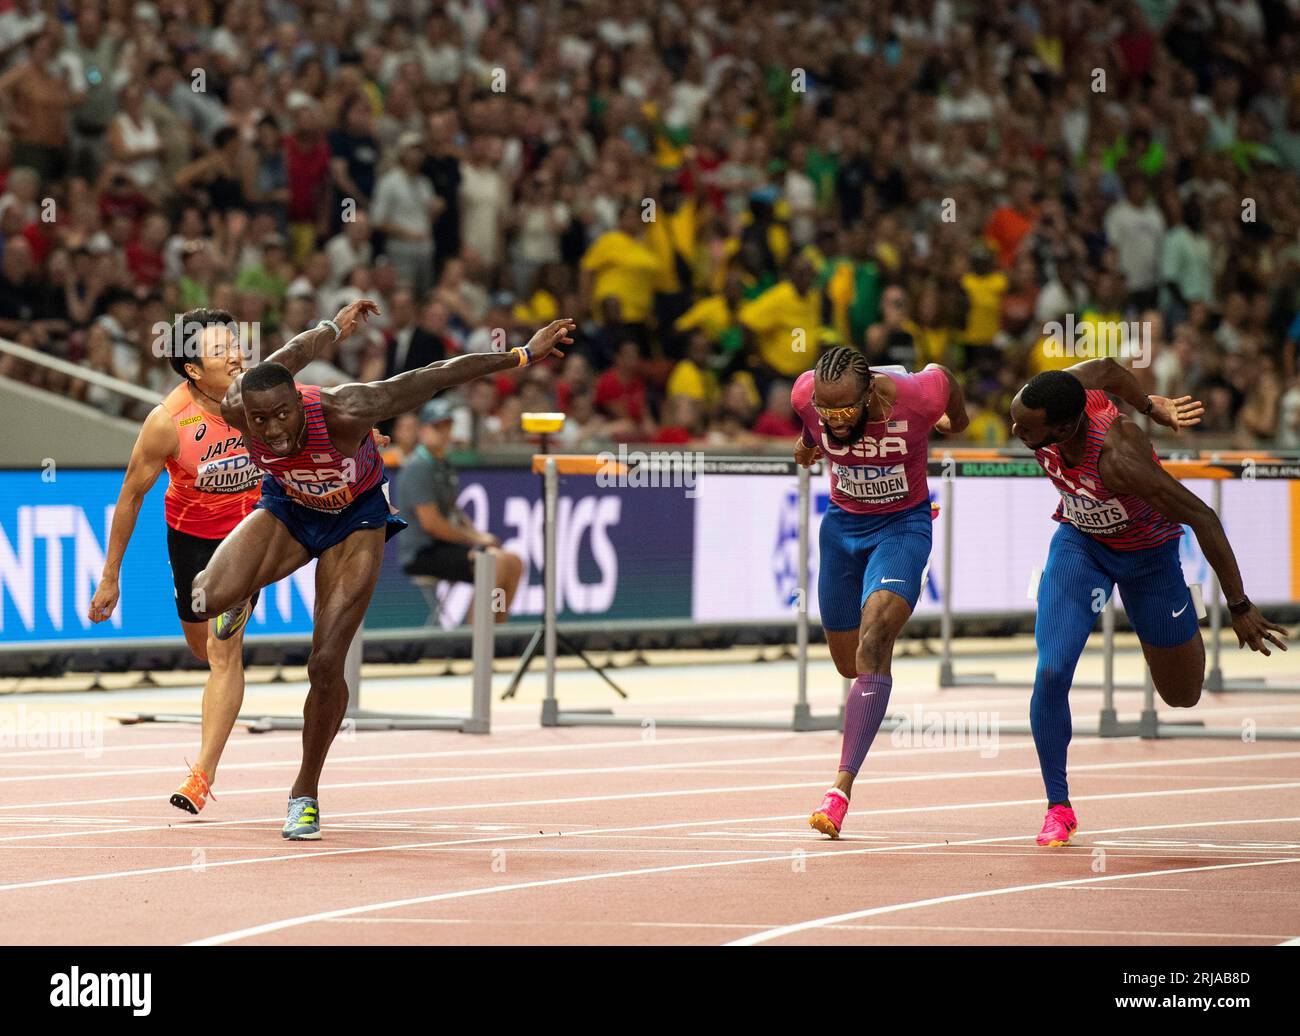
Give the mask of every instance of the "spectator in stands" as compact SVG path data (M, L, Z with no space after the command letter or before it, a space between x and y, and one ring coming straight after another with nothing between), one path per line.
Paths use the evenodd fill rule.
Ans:
M865 352L874 365L897 365L908 371L918 370L916 344L909 326L906 294L901 286L891 284L884 292L881 298L882 319L867 330Z
M774 438L791 440L802 432L802 423L797 417L791 404L790 392L792 387L791 383L777 381L770 386L766 401L766 407L755 422L753 430L757 435Z
M319 107L315 100L303 97L289 103L294 129L284 140L284 159L288 190L287 215L293 262L301 262L329 232L332 195L330 188L330 148L323 129Z
M792 261L786 278L743 307L740 313L741 323L751 337L749 348L750 369L761 393L774 379L795 376L812 366L824 338L822 314L823 294L814 284L815 270L809 258L800 256Z
M13 137L12 161L15 165L33 168L43 183L62 177L66 161L70 111L78 99L74 88L69 84L65 67L55 61L62 44L61 31L55 22L51 21L33 37L27 57L9 69L0 79L0 110Z
M354 220L358 210L370 206L374 194L380 157L379 142L373 131L374 110L370 100L365 94L358 92L345 99L343 106L342 128L329 133L330 165L335 191L334 203L331 212L331 227L336 230L349 220Z
M599 411L620 426L620 432L628 439L638 434L652 431L652 422L648 421L646 384L641 372L641 358L637 342L628 338L618 346L613 367L600 375L595 384L595 403Z
M1022 242L1033 229L1038 217L1038 208L1034 202L1035 184L1033 178L1022 173L1017 175L1011 182L1011 196L1007 203L995 209L985 227L985 236L996 250L998 262L1004 270L1010 270L1016 261Z
M1290 73L1299 33L1279 3L1129 3L1111 20L1101 7L1022 0L1010 5L683 5L668 16L597 0L583 7L555 0L524 4L287 4L274 0L218 4L209 20L182 6L87 1L63 6L14 1L0 11L0 248L26 242L31 291L9 301L49 314L23 335L56 355L82 356L86 333L122 289L178 311L200 304L233 306L240 320L299 322L321 315L301 306L281 319L285 291L307 277L316 300L373 296L383 309L373 329L410 341L431 289L446 310L445 349L476 349L564 313L583 319L575 346L602 377L627 338L638 342L645 393L642 420L615 419L592 435L651 436L657 427L683 428L666 382L697 329L707 333L723 392L740 399L701 431L725 449L750 442L761 386L794 378L814 363L822 336L900 359L912 339L911 368L942 361L963 379L993 442L1005 383L1077 358L1046 355L1043 325L1052 320L1143 321L1154 303L1169 328L1150 377L1181 393L1201 382L1228 400L1195 435L1214 445L1281 442L1300 335L1300 114ZM519 396L563 390L531 379L503 379L487 413L464 429L518 443ZM437 202L405 214L379 210L380 182L409 176L400 142L417 133L416 171ZM385 346L362 334L335 364L350 375L388 366ZM780 40L807 52L808 92L777 89ZM287 240L279 271L266 270L260 246L273 233ZM8 363L33 385L72 392L61 380ZM1276 390L1250 371L1255 359L1272 359ZM161 277L156 272L158 220L167 220ZM825 325L796 351L791 329ZM400 291L414 292L401 317L389 316ZM1106 66L1110 81L1094 93L1090 70ZM896 287L912 316L890 317ZM795 272L811 268L811 288L794 290ZM159 376L136 355L136 377ZM417 235L420 261L400 256Z
M712 357L709 338L703 330L697 330L690 335L686 356L673 367L667 381L666 392L669 397L684 396L695 400L703 414L711 413L719 401L721 392L717 377L712 366Z
M644 242L643 228L638 207L629 201L621 210L617 229L606 232L594 241L580 261L583 280L582 294L591 301L593 315L599 323L618 328L618 334L626 336L643 349L648 348L655 277L659 266L659 259Z
M472 553L483 550L495 555L497 587L503 594L502 607L493 607L496 623L505 622L523 573L523 558L500 547L500 540L489 532L477 530L458 502L459 477L447 459L452 430L452 407L442 396L426 404L420 415L419 443L401 468L398 505L411 523L408 536L399 542L403 570L409 575L426 576L453 582L474 582Z
M1166 229L1164 216L1150 195L1148 183L1143 175L1131 175L1126 182L1124 197L1108 210L1105 221L1105 232L1108 240L1117 249L1119 269L1125 281L1129 305L1145 309L1156 303L1160 277L1161 247Z
M444 303L434 297L421 307L418 320L410 330L409 336L400 333L394 338L390 348L388 366L384 377L389 378L406 371L413 370L447 358L449 350L449 340L447 336L448 310Z
M147 192L156 188L161 177L164 148L157 124L144 106L145 90L141 83L128 83L120 94L120 109L107 126L108 147L113 160L122 164L136 185ZM92 136L104 132L101 126Z
M438 209L438 199L429 180L419 172L424 156L422 139L417 133L403 134L398 143L399 163L382 176L378 184L373 214L375 226L386 238L385 251L399 277L410 284L417 296L422 296L430 285L433 273L433 225Z
M973 247L969 255L968 270L961 277L960 282L967 300L967 316L963 339L967 363L983 371L988 371L997 365L999 356L996 340L1000 330L1002 301L1009 287L1009 280L1003 271L995 267L994 257L987 245L980 243Z
M399 415L393 422L389 446L381 453L386 468L400 468L413 453L419 444L420 423L418 411Z

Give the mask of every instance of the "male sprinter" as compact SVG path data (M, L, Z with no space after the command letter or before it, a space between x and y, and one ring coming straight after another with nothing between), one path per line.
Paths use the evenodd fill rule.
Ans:
M170 364L184 380L146 417L132 452L115 508L103 572L89 609L90 621L100 623L112 617L120 596L120 568L145 497L165 468L169 479L164 502L169 557L174 579L176 607L190 651L210 666L202 700L201 744L197 762L169 802L195 815L207 804L219 760L243 700L242 629L220 641L192 608L191 586L194 576L205 567L221 540L253 509L260 495L261 472L252 464L241 433L227 424L221 414L221 398L244 367L244 350L234 334L235 318L225 310L199 309L184 314L170 332L167 351ZM298 371L333 331L324 326L301 333L271 357ZM348 336L359 319L378 309L370 302L355 303L340 311L334 322Z
M1158 423L1176 429L1198 424L1204 407L1189 397L1174 399L1146 395L1130 372L1108 357L1036 375L1020 391L1011 404L1012 432L1029 447L1062 496L1054 517L1058 523L1039 585L1035 632L1038 660L1030 706L1031 724L1048 798L1048 812L1037 842L1043 846L1065 846L1077 829L1077 819L1069 801L1065 762L1072 729L1068 695L1079 656L1096 621L1099 601L1107 601L1116 583L1161 698L1171 707L1192 707L1200 698L1206 660L1196 612L1180 566L1178 544L1184 523L1191 528L1225 595L1239 644L1269 656L1269 643L1286 651L1285 629L1265 620L1246 595L1237 563L1215 511L1162 469L1148 436L1135 424L1123 418L1105 393L1110 393Z
M310 688L304 707L303 759L291 791L283 837L293 839L320 839L318 780L330 745L346 715L348 696L343 660L374 592L386 539L407 524L389 514L384 467L369 432L374 424L417 408L438 392L481 376L536 362L571 340L574 321L561 318L535 333L527 346L500 353L466 354L403 373L385 381L323 388L296 384L289 370L274 361L261 364L236 378L222 402L226 421L244 433L254 463L266 473L258 507L226 538L193 584L201 615L221 618L232 630L240 627L255 591L290 574L312 558L318 558L313 639L308 665Z
M947 368L932 364L916 375L871 369L865 355L852 347L837 347L824 352L813 370L798 377L790 398L805 426L793 455L805 467L824 455L830 463L831 500L821 526L818 589L821 619L838 672L854 682L845 707L842 753L837 778L810 819L812 828L838 839L855 779L886 712L892 686L891 659L894 642L916 605L931 548L932 520L927 478L928 438L932 429L953 435L969 425L962 390Z

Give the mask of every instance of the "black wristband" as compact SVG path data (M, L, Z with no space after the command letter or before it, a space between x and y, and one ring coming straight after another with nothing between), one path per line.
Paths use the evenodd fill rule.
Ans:
M1238 616L1246 614L1253 604L1248 597L1243 597L1242 600L1234 604L1228 604L1227 606L1230 613Z
M1148 394L1146 407L1140 412L1144 416L1149 416L1152 412L1154 408L1154 402Z

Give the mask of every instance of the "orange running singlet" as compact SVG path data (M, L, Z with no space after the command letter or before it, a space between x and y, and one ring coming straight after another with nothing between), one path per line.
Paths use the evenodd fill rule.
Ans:
M166 460L169 483L165 497L165 520L168 525L180 532L206 539L223 539L253 508L260 496L261 472L253 465L239 431L230 427L221 417L204 411L193 400L186 383L182 383L164 399L163 404L176 428L179 440L179 455Z

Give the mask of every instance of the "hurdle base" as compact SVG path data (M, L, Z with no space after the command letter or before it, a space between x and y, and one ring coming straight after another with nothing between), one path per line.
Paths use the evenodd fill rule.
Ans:
M1204 692L1217 694L1226 693L1293 694L1300 693L1300 686L1271 684L1266 677L1256 677L1225 679L1221 668L1215 667L1208 669L1203 687Z
M557 727L594 726L643 728L647 727L752 730L779 730L799 732L842 730L843 709L834 714L822 715L813 714L807 703L795 704L792 720L771 720L739 717L735 718L637 717L616 715L608 708L586 708L560 709L557 699L544 699L541 717L541 726ZM883 723L897 717L886 716Z
M1119 721L1116 710L1104 708L1100 711L1096 737L1139 737L1154 736L1155 726L1153 714L1144 713L1138 721Z
M832 715L816 715L812 713L810 705L805 702L795 703L793 714L792 729L797 732L802 732L823 730L839 730L842 726L842 710L838 711Z
M1253 741L1300 741L1300 727L1260 728L1252 731L1249 739L1243 737L1244 732L1241 728L1196 726L1170 723L1163 723L1159 725L1162 732L1159 736L1168 737L1222 740L1233 740L1246 743ZM1166 727L1178 727L1178 731L1163 732Z
M469 717L447 717L410 714L391 714L361 710L347 715L341 728L362 731L426 730L447 730L468 733L489 733L489 725L486 720ZM301 731L303 727L303 716L238 715L234 724L252 733L264 733L274 731ZM124 725L155 723L186 725L201 725L203 716L195 714L142 713L127 713L109 717Z

